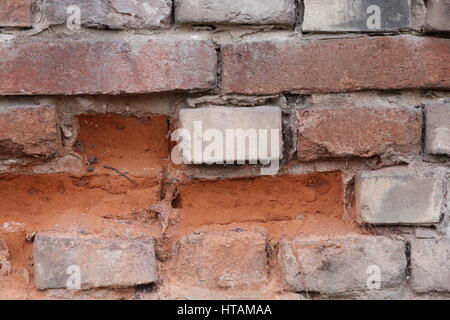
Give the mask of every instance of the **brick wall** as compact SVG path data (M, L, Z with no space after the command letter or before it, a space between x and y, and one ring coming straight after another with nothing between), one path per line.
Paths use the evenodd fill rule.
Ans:
M0 298L31 299L401 299L450 299L450 1L428 0L360 0L356 1L292 0L140 0L136 1L114 0L3 0L0 4L0 287Z

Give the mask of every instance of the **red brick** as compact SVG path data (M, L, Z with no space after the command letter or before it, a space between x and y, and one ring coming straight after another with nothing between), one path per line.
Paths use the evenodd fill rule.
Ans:
M0 27L31 27L31 2L28 0L0 0Z
M61 139L57 113L55 107L51 106L8 106L0 105L0 159L24 156L32 156L47 157L57 155L61 147Z
M192 288L204 287L215 288L243 288L264 283L268 279L267 270L267 264L266 247L267 235L264 229L247 230L241 229L219 232L198 232L184 236L181 240L177 253L175 267L179 282Z
M230 93L259 94L273 94L283 92L295 92L302 93L350 91L368 89L438 88L450 89L450 39L424 38L408 36L398 36L396 37L366 37L347 39L288 41L258 41L225 46L222 51L223 61L223 83L225 92Z
M78 41L43 42L27 43L22 44L16 43L0 45L0 94L7 95L19 94L23 95L42 94L105 94L162 92L166 91L208 89L214 87L216 80L216 52L213 46L203 41L184 40L171 42L167 41L151 40L143 44L131 43L123 41L103 41L82 40Z
M329 108L310 108L298 111L299 125L298 150L299 159L303 161L310 161L320 159L332 158L367 157L389 155L402 155L419 154L421 149L422 116L418 111L410 109L395 108L376 108L356 107L340 108L333 107Z

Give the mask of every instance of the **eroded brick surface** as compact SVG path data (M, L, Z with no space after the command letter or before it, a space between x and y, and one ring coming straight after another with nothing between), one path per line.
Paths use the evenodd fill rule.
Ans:
M228 93L259 94L271 94L285 92L296 92L301 93L353 91L367 89L437 88L450 88L450 40L445 39L396 36L398 37L385 37L342 39L295 41L256 41L224 46L222 50L223 64L223 89Z
M300 238L291 241L285 240L281 242L281 260L284 278L289 286L296 291L332 294L368 290L373 283L368 279L375 268L380 271L381 278L380 289L390 288L400 286L405 278L405 273L407 265L404 242L383 237L354 238L324 241L305 241Z
M383 108L364 108L360 107L342 108L337 107L325 108L314 107L301 110L297 112L299 121L298 154L300 161L310 161L319 159L338 158L383 156L394 155L400 156L417 155L421 152L422 118L421 112L411 109Z
M399 167L372 171L362 172L358 177L356 186L357 200L357 207L361 220L366 223L373 224L435 224L439 223L443 210L445 191L445 182L446 176L444 170L429 170L431 169L418 170Z
M31 0L2 0L0 3L0 27L31 27Z
M49 233L45 234L40 233L36 236L33 251L35 274L35 281L37 289L74 288L73 285L77 283L75 277L79 274L81 278L79 284L82 289L102 287L128 287L155 282L158 278L153 240L134 240L98 239L59 235Z
M246 231L242 229L219 232L201 232L187 235L182 238L176 259L176 271L181 283L193 286L208 287L235 288L242 288L265 283L268 279L266 262L266 235L264 231Z
M294 24L295 20L295 5L294 0L229 0L225 1L217 0L199 0L195 1L187 0L174 0L176 8L176 21L180 23L205 24L281 24L283 25Z
M91 40L81 40L77 41L46 41L21 44L12 42L0 46L0 82L0 94L9 95L18 94L22 95L41 94L98 94L143 93L183 90L209 89L215 86L216 74L216 51L211 44L203 41L185 40L174 41L152 40L139 44L135 42Z
M20 104L2 103L0 106L0 159L6 159L15 157L26 156L50 157L59 154L61 146L61 137L57 112L55 107L48 105Z

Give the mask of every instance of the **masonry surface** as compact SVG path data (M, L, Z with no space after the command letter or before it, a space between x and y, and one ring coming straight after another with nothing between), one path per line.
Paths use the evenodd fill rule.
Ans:
M2 0L0 10L0 299L450 299L450 0L355 1L275 0L206 1L176 0L79 0ZM225 140L229 132L244 132L244 139Z

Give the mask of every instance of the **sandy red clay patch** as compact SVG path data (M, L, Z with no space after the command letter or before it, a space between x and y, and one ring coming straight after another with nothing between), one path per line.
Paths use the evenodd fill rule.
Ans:
M153 116L142 118L138 118L124 117L112 115L83 115L78 118L80 125L79 141L81 142L83 152L88 160L95 158L99 162L92 165L96 174L100 173L111 172L110 170L104 168L105 165L113 167L121 171L125 171L134 176L144 176L158 175L164 166L164 161L167 161L169 151L168 138L168 122L166 116Z
M297 176L261 177L249 179L225 180L196 182L180 186L179 204L182 217L182 224L186 226L196 226L211 224L224 224L236 222L255 221L270 221L287 220L306 215L319 215L342 218L344 214L343 183L340 173L328 173Z

